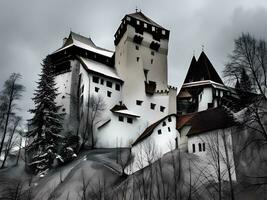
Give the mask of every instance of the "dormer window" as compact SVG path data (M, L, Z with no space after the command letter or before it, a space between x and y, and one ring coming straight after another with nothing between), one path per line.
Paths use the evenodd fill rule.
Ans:
M144 24L144 28L147 28L147 24L145 22Z
M136 22L137 25L140 25L140 21L138 19Z
M128 20L126 21L131 21L131 19L128 15L126 19Z
M152 28L153 33L156 29L153 25Z
M166 33L166 31L164 30L162 30L162 35L165 35Z

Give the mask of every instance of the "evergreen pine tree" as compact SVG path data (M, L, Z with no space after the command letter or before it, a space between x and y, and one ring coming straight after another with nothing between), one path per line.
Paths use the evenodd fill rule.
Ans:
M38 85L35 91L33 100L35 104L35 108L29 111L34 114L33 118L29 121L29 125L30 129L26 136L33 138L33 142L28 146L28 151L31 155L31 160L29 166L33 169L35 173L45 173L51 168L54 158L57 156L58 146L63 140L64 138L60 133L62 130L62 114L58 113L60 106L56 106L55 100L58 94L57 93L56 84L54 79L53 66L49 58L46 58L43 62L42 66L42 70L39 81L37 83Z
M242 91L247 92L251 92L252 88L252 85L249 77L244 68L243 67L241 74L239 89Z

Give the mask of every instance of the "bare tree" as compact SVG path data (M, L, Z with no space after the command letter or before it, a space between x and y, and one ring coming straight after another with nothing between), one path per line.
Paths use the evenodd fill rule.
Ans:
M230 56L230 60L227 64L224 70L224 75L231 81L238 80L241 76L244 69L248 74L256 91L257 91L264 97L265 101L267 98L266 94L267 90L266 72L267 66L267 52L266 41L262 40L258 40L256 39L248 33L242 33L242 35L235 40L235 48Z
M87 105L85 128L85 129L82 136L83 141L83 145L87 142L90 137L91 143L93 149L95 144L94 129L96 124L99 123L102 112L106 109L106 105L103 98L100 96L93 96L93 95L89 97Z
M24 90L24 86L18 83L18 82L21 77L21 75L17 73L13 73L5 83L4 86L4 88L1 93L0 97L2 104L7 105L4 116L5 116L3 120L4 120L4 124L3 133L2 139L0 145L0 157L3 149L4 143L8 129L9 124L10 122L10 118L13 114L16 108L16 101L20 99L22 95L21 94Z
M21 120L21 118L20 117L16 117L14 118L13 127L11 129L8 141L7 142L4 153L4 158L2 163L1 168L4 168L5 164L6 161L11 149L13 148L14 144L16 141L13 140L14 136L14 135L19 124Z

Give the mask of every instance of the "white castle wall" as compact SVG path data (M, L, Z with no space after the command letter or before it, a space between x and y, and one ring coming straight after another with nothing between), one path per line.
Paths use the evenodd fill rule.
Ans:
M218 152L220 153L220 159L221 175L223 180L229 180L226 164L225 159L226 161L226 153L222 135L225 134L226 138L226 145L229 157L229 162L232 166L231 170L232 176L232 180L236 180L236 175L234 163L233 150L232 143L231 128L226 128L228 129L220 129L200 134L194 136L190 136L188 139L188 151L189 153L193 153L199 156L200 156L201 160L203 160L206 165L204 168L207 167L205 171L207 171L210 177L210 173L213 177L216 177L216 170L213 166L217 165L217 159L213 159L214 155L214 152ZM195 146L195 152L193 152L193 143ZM203 151L203 146L205 143L205 151ZM199 145L201 146L201 150L200 152ZM217 149L217 147L219 147L219 152ZM218 136L218 143L217 140L217 134ZM212 155L211 151L212 153L213 151L213 157Z
M160 158L164 154L176 148L176 139L178 136L178 132L176 129L176 116L171 116L171 123L167 118L163 121L167 123L164 127L163 122L162 122L156 127L151 135L136 145L132 147L132 155L134 156L133 163L128 166L126 170L127 173L130 174L135 172L143 168L149 164L150 163L155 161ZM158 130L161 130L161 134L158 133Z
M199 95L199 99L198 112L205 110L209 109L208 108L208 103L212 103L213 102L212 87L205 87L207 88L203 88L203 90Z

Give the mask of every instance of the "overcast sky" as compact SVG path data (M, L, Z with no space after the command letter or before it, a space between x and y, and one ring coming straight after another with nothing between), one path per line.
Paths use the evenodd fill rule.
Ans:
M227 56L233 49L233 40L243 32L249 32L259 38L267 39L267 0L146 0L47 0L43 1L31 0L0 0L0 79L1 89L4 82L12 72L20 72L23 76L22 83L27 87L21 104L22 114L26 118L30 117L26 110L34 106L31 99L41 67L40 64L43 58L48 54L59 48L62 44L62 39L68 35L70 30L81 34L85 36L90 36L97 45L114 51L113 39L114 34L125 14L135 12L136 5L145 14L153 20L171 31L169 46L168 66L169 84L180 87L183 81L194 51L197 58L201 51L201 45L205 45L204 49L217 71L221 74L224 65L227 61Z

